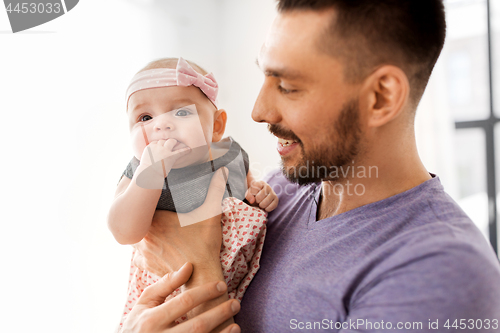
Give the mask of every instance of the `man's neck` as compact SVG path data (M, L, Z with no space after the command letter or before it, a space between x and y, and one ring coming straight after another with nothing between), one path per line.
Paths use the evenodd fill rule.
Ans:
M379 201L408 190L432 178L417 157L412 163L405 163L405 165L396 165L397 162L385 163L379 163L379 165L352 165L339 168L339 173L348 176L339 181L323 181L316 219L319 220L343 213L370 203Z

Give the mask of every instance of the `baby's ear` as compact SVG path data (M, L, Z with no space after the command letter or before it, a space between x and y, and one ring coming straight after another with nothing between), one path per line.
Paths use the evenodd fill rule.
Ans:
M214 124L213 129L212 142L217 142L221 140L224 134L227 120L227 115L225 110L224 109L220 109L215 112L214 117Z

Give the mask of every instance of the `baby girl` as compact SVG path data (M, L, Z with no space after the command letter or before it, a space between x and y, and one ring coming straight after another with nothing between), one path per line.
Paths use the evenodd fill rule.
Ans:
M278 198L269 185L261 181L254 181L249 171L248 154L231 138L223 138L227 117L226 111L217 107L218 86L213 74L209 74L200 67L183 59L168 58L151 62L134 76L127 91L126 100L134 156L120 179L108 217L108 225L116 240L122 244L134 244L142 240L149 230L155 210L162 209L182 213L189 212L204 204L211 178L215 171L224 166L228 170L226 190L222 204L222 244L220 257L229 297L241 300L246 289L259 267L260 254L265 236L267 213L277 207ZM132 262L129 279L128 295L120 327L145 288L158 280L158 276L138 268ZM166 299L179 295L181 290L177 290ZM187 316L182 316L177 322L185 321ZM241 200L246 200L251 206Z

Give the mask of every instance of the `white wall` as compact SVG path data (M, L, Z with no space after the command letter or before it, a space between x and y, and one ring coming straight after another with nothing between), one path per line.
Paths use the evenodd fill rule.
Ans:
M228 134L234 136L248 151L253 161L275 165L278 159L264 125L253 124L250 113L263 76L253 63L274 14L274 2L265 0L245 1L199 0L195 1L83 0L69 13L51 22L24 32L12 35L5 10L0 9L0 108L3 119L0 134L3 157L0 169L3 178L0 186L3 264L0 275L2 290L0 317L0 332L110 332L118 322L125 298L130 247L118 245L107 229L105 219L119 176L132 156L123 101L126 87L133 74L148 62L158 57L181 56L191 59L215 73L221 85L220 103L229 113Z

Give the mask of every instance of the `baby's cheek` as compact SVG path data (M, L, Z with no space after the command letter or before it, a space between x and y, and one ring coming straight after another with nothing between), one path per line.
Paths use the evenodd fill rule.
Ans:
M207 145L208 140L207 140L209 135L211 139L211 133L210 128L206 126L201 126L203 125L199 122L194 123L190 124L189 129L185 132L190 134L188 134L189 146L192 148L199 147Z
M135 157L140 160L144 149L147 145L145 141L144 136L140 130L132 130L131 135L131 140L132 150Z

